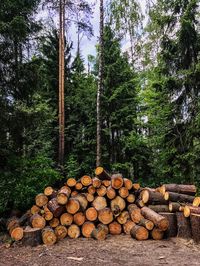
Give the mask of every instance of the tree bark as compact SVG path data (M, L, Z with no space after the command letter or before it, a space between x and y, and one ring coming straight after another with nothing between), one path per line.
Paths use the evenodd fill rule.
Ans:
M148 205L148 209L149 208L154 211L157 212L169 212L169 206L167 205Z
M168 228L165 232L165 234L164 234L166 238L175 237L177 236L177 220L176 213L171 213L163 212L158 213L167 219L169 223L169 227Z
M191 227L190 223L190 219L183 216L185 215L181 212L176 212L177 222L177 236L181 238L185 238L187 239L192 237Z
M57 218L58 217L64 212L65 208L64 206L59 205L56 198L54 198L48 202L47 206L49 210L53 213L53 216Z
M196 207L187 205L184 207L184 212L183 212L185 217L188 217L192 214L200 214L200 207Z
M165 200L173 201L174 202L178 202L193 203L195 197L193 196L188 195L184 194L180 194L175 192L165 192L164 196Z
M200 243L200 215L198 214L196 214L192 213L190 217L191 224L192 234L193 239L196 243Z
M168 204L168 203L164 198L162 194L156 191L155 191L148 189L143 189L141 193L141 197L142 201L146 204L146 203L155 205L157 204L161 205L164 204Z
M41 244L42 242L42 234L40 233L43 231L39 228L32 228L29 226L28 226L24 229L23 234L23 239L22 241L23 245L28 246L29 246L33 247Z
M96 177L97 175L99 179L102 180L111 180L111 177L103 167L97 167L95 170Z
M163 194L164 195L166 191L173 192L177 193L190 195L194 196L196 194L197 190L195 185L190 185L174 184L165 184L161 187L161 191Z

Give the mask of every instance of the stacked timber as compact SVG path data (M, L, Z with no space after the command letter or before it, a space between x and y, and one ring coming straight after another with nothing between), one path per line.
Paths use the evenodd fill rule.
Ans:
M196 187L192 185L182 185L174 184L164 185L156 189L148 188L141 188L139 183L135 183L119 174L110 175L104 168L98 167L95 171L94 179L87 175L82 176L80 179L68 178L65 184L58 191L51 187L46 187L42 193L38 194L35 198L35 203L23 218L18 219L15 217L7 221L7 228L12 238L17 241L23 239L23 244L34 246L43 243L47 245L52 245L66 237L73 238L83 237L104 240L108 234L114 235L127 234L138 240L145 240L150 238L155 240L159 240L165 237L172 237L177 236L188 238L195 234L195 241L199 241L200 237L200 232L199 228L200 220L200 197L195 197L196 191Z

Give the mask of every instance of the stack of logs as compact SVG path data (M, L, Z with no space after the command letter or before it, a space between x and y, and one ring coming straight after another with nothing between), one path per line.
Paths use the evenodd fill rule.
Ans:
M44 192L36 196L35 203L29 211L20 218L12 217L7 222L7 228L11 236L15 240L22 240L23 244L34 246L43 242L45 244L53 244L66 237L75 238L82 236L88 238L92 237L99 240L104 240L109 233L112 235L118 235L122 233L128 234L138 240L145 240L149 238L159 240L165 237L172 237L177 236L187 238L193 237L196 241L200 241L200 198L195 196L197 188L193 185L178 185L176 184L164 185L156 189L146 188L141 188L139 184L134 183L130 180L125 178L120 174L109 175L101 166L95 169L95 178L86 175L77 181L73 178L69 178L64 186L57 191L50 187L45 188Z

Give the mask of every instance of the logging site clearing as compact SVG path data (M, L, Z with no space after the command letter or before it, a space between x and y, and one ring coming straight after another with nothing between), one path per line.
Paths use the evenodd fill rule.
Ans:
M200 265L200 249L199 245L194 244L192 240L186 240L178 238L172 238L167 240L155 241L151 240L145 241L137 241L126 235L120 235L116 236L108 236L107 241L96 241L92 239L81 238L75 239L65 239L52 246L41 245L36 247L25 247L20 244L16 244L16 246L12 248L6 248L4 245L0 246L0 266L5 265L18 265L23 266L27 265L36 266L43 265L41 266L69 265L73 266L74 265L113 265L111 266L120 265L148 266L151 265L179 265L183 266L190 265Z

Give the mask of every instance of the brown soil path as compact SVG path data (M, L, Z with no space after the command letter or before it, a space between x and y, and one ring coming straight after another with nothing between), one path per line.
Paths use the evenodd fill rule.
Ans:
M0 266L10 265L17 266L58 266L68 265L72 266L76 265L87 266L115 266L119 265L128 266L149 266L160 265L187 266L200 265L200 245L194 245L193 242L175 238L169 240L157 241L148 240L148 241L141 242L134 240L128 236L121 235L119 236L109 236L106 241L96 241L92 239L78 238L80 239L66 239L53 246L40 246L32 248L31 247L15 246L10 248L6 248L2 245L0 248Z

